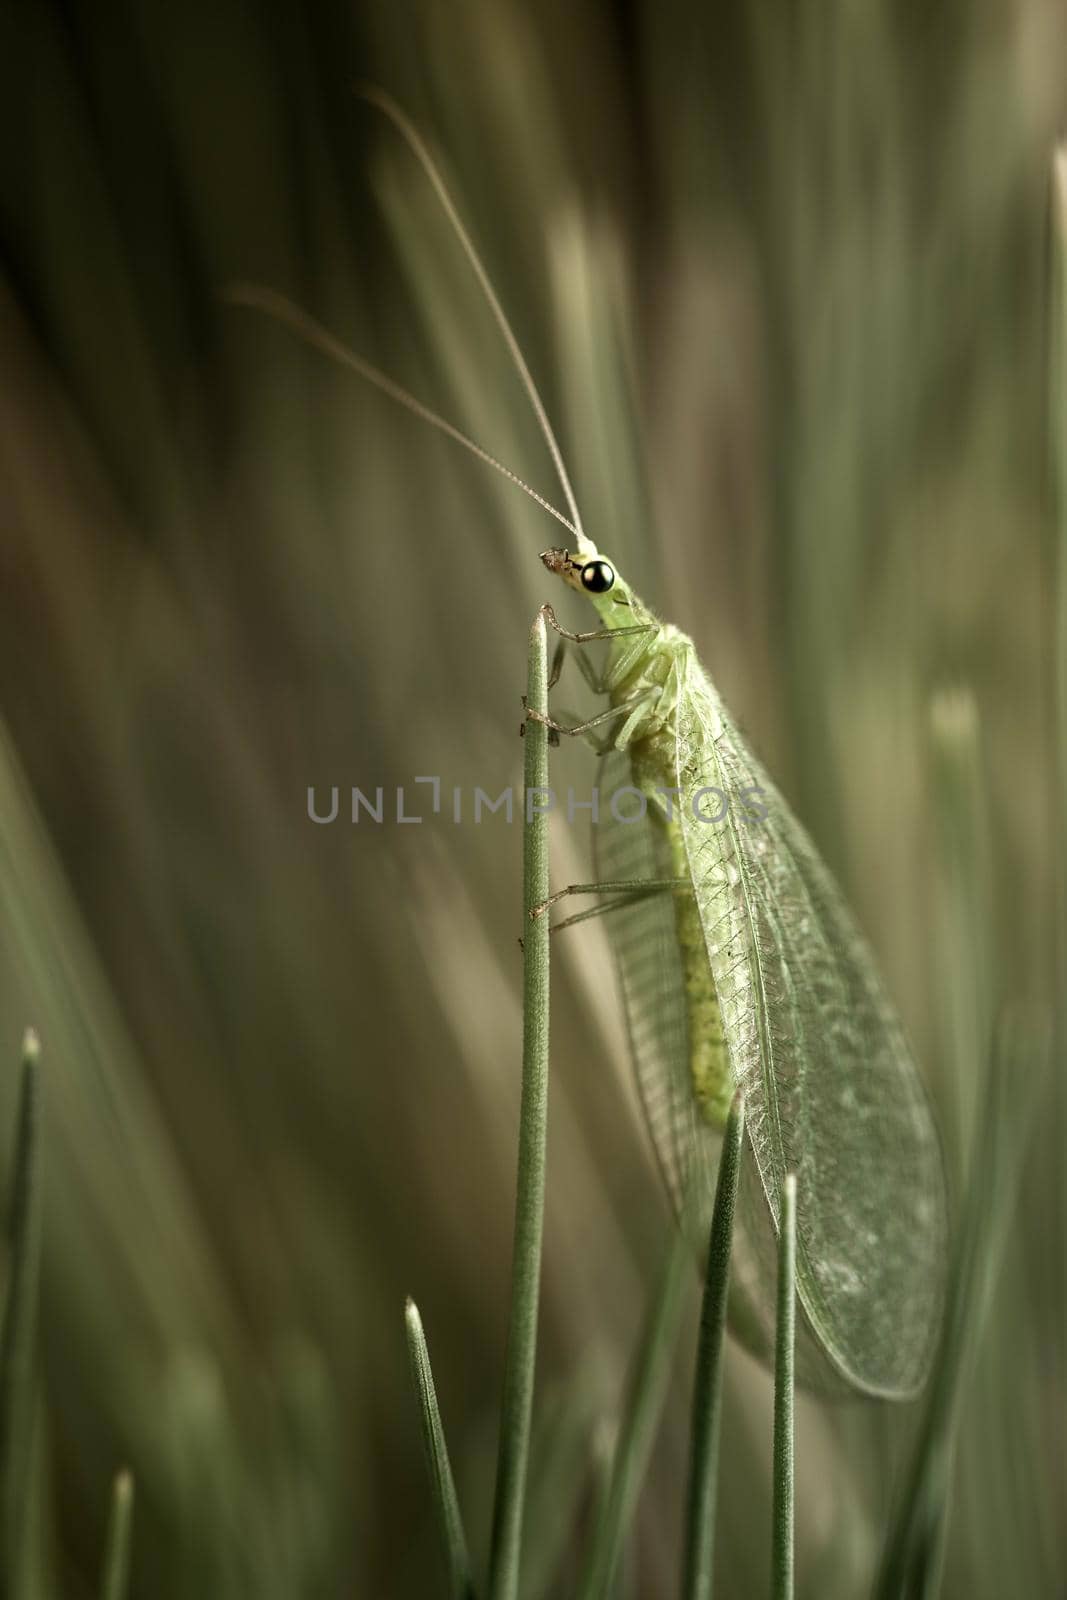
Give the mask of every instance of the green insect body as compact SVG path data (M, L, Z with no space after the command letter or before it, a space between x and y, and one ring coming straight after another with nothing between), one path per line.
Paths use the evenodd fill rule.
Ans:
M689 1072L695 1104L701 1118L718 1131L724 1128L735 1089L729 1063L720 1009L708 961L704 932L695 898L687 893L673 896L676 937L683 975L687 1019ZM675 806L661 809L663 793L673 787L674 730L669 727L635 739L629 748L634 785L646 796L654 826L663 830L672 877L684 880L690 871L681 821L674 813Z
M592 592L581 576L590 569L615 571L594 554L573 558L566 551L552 550L541 558L571 586L590 596L606 629L627 630L616 645L607 676L610 703L621 711L634 706L612 743L617 750L629 752L633 787L643 793L652 825L662 831L672 878L688 881L691 871L678 807L681 797L676 785L677 713L687 681L697 663L693 643L677 629L660 624L646 607L616 581L603 593ZM730 1067L723 1024L697 901L691 894L674 895L675 928L685 994L689 1072L694 1103L701 1119L718 1131L724 1128L736 1086ZM644 636L631 633L634 627L650 630Z
M611 935L642 1098L660 1164L678 1209L691 1216L693 1193L710 1197L721 1131L735 1088L745 1092L747 1136L755 1159L743 1176L735 1237L737 1323L753 1346L765 1352L773 1329L774 1240L785 1177L796 1173L798 1197L798 1374L809 1386L901 1397L916 1392L928 1368L943 1298L946 1215L943 1168L935 1125L905 1037L878 978L876 963L814 846L741 737L684 633L658 621L603 557L584 542L578 555L554 549L541 556L547 568L594 603L608 644L607 666L595 684L609 699L601 790L624 784L647 801L640 819L604 818L595 831L598 879L676 881L675 892L613 910Z

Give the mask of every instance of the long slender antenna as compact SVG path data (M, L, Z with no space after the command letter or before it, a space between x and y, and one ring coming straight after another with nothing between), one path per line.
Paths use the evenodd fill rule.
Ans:
M538 390L491 280L465 227L441 175L429 151L415 127L391 97L374 85L360 85L357 90L361 97L384 113L408 144L434 189L449 222L466 255L500 331L527 395L554 464L575 531L581 543L587 542L577 504L560 448Z
M580 528L515 473L446 419L425 405L408 391L352 351L314 319L285 296L268 288L249 284L233 284L223 292L223 298L231 303L261 311L289 326L302 338L340 365L350 369L402 406L464 447L482 461L493 468L526 494L581 541L585 539Z

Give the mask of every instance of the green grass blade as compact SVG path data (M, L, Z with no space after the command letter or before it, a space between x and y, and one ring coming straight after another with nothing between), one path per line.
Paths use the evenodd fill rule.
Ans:
M129 1471L123 1470L117 1475L114 1483L101 1587L101 1600L125 1600L128 1587L134 1494L134 1481Z
M519 1584L524 1496L527 1473L536 1354L547 1120L549 1017L549 917L531 918L530 912L549 898L549 817L536 807L548 788L548 730L544 723L528 721L525 728L523 900L524 914L523 965L523 1061L510 1320L506 1358L491 1549L489 1592L492 1600L515 1600ZM531 631L528 656L527 705L531 712L547 715L548 679L546 624L539 613Z
M24 1038L22 1076L11 1183L9 1219L10 1270L0 1343L0 1503L2 1507L2 1544L0 1548L0 1600L12 1600L19 1593L24 1541L25 1515L30 1478L33 1419L33 1399L41 1225L41 1194L38 1143L39 1111L39 1043L33 1029L28 1029Z
M796 1297L796 1177L789 1173L783 1183L779 1237L778 1288L775 1357L773 1468L772 1600L791 1600L794 1592L794 1380Z
M972 1174L957 1239L944 1326L925 1411L904 1493L887 1541L876 1590L877 1600L930 1600L939 1593L946 1520L952 1481L956 1431L962 1393L970 1376L1000 1264L1005 1233L1014 1215L1026 1141L1038 1088L1044 1081L1045 1046L1013 1021L1002 1024L984 1082L983 1109L972 1166Z
M599 1364L590 1358L581 1362L564 1383L555 1385L539 1397L535 1414L525 1512L521 1600L547 1600L572 1587L579 1531L595 1525L608 1479L611 1441L604 1438L604 1423L597 1400L601 1390Z
M713 1589L713 1564L724 1339L729 1281L730 1249L744 1129L744 1097L736 1095L725 1132L713 1210L694 1385L686 1537L682 1593L686 1600L710 1600Z
M1058 538L1057 585L1057 689L1060 824L1067 826L1067 142L1061 142L1054 153L1052 171L1052 268L1051 343L1049 365L1050 393L1050 463Z
M1053 869L1053 881L1057 884L1055 969L1062 975L1067 969L1067 140L1061 139L1054 153L1052 172L1052 244L1053 248L1051 326L1052 337L1049 361L1050 393L1050 449L1056 534L1056 672L1055 695L1057 722L1056 766L1058 839L1057 864ZM1067 1130L1067 1074L1062 1068L1055 1077L1051 1104L1057 1127ZM1060 1063L1067 1061L1067 1002L1061 984L1059 1004L1055 1011L1056 1057ZM1067 1187L1060 1178L1058 1224L1060 1243L1067 1234ZM1060 1338L1059 1381L1061 1393L1067 1384L1066 1350ZM1061 1332L1063 1312L1061 1300L1059 1321Z
M414 1300L408 1299L405 1311L409 1355L420 1411L424 1445L429 1469L436 1516L449 1579L449 1593L456 1600L468 1600L474 1593L468 1549L437 1400L430 1359L420 1315Z
M976 1098L983 1075L973 1065L986 1059L995 1024L998 969L994 883L994 838L983 749L984 728L973 688L963 682L939 687L931 698L930 715L933 799L937 824L938 868L934 903L940 1001L945 1022L940 1055L952 1075L952 1124L945 1130L958 1178L958 1189L962 1189L979 1115Z
M938 951L943 967L939 989L946 1012L942 1053L951 1066L953 1122L948 1126L963 1202L955 1233L944 1319L911 1462L883 1550L875 1592L881 1600L930 1600L940 1592L961 1404L985 1318L984 1307L999 1261L998 1235L1014 1209L1017 1166L1031 1113L1029 1099L1042 1081L1039 1053L1024 1046L1025 1060L1012 1061L1022 1037L1003 1027L991 1051L997 978L996 955L989 930L996 926L991 867L991 827L981 749L981 725L973 694L964 686L938 692L932 703L934 774L943 878Z
M647 1463L669 1380L686 1287L692 1270L692 1254L689 1240L683 1229L674 1230L670 1252L650 1307L627 1399L623 1421L614 1454L609 1483L578 1592L583 1600L605 1600L612 1592L613 1581Z

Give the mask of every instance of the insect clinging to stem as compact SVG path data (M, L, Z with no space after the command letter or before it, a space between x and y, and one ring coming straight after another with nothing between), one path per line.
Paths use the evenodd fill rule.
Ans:
M352 352L284 297L259 288L235 288L229 298L267 311L509 478L568 531L571 543L542 552L545 568L593 604L599 625L582 634L567 631L547 605L542 612L561 640L551 681L556 681L567 646L605 709L571 726L549 718L553 735L585 737L601 755L600 793L635 790L641 813L624 821L604 813L594 830L597 881L554 894L539 914L569 895L599 893L608 902L565 919L561 927L607 912L641 1097L659 1164L680 1215L706 1222L698 1197L710 1194L725 1115L738 1088L744 1092L749 1149L735 1220L732 1314L739 1333L764 1353L773 1334L775 1230L786 1173L797 1174L798 1377L815 1387L901 1398L914 1394L925 1378L941 1313L945 1270L946 1201L940 1142L922 1081L867 944L809 836L748 748L686 634L657 618L585 532L559 444L500 301L429 152L411 123L384 94L368 93L400 131L435 190L497 322L553 460L567 512L561 511L465 434ZM599 671L585 647L598 644L607 652ZM710 814L708 795L725 799Z

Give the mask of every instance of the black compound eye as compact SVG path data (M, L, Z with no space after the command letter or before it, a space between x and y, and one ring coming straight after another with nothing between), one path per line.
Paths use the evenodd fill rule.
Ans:
M615 571L606 560L596 559L586 563L581 570L581 585L589 592L595 594L604 594L612 588L615 582Z

